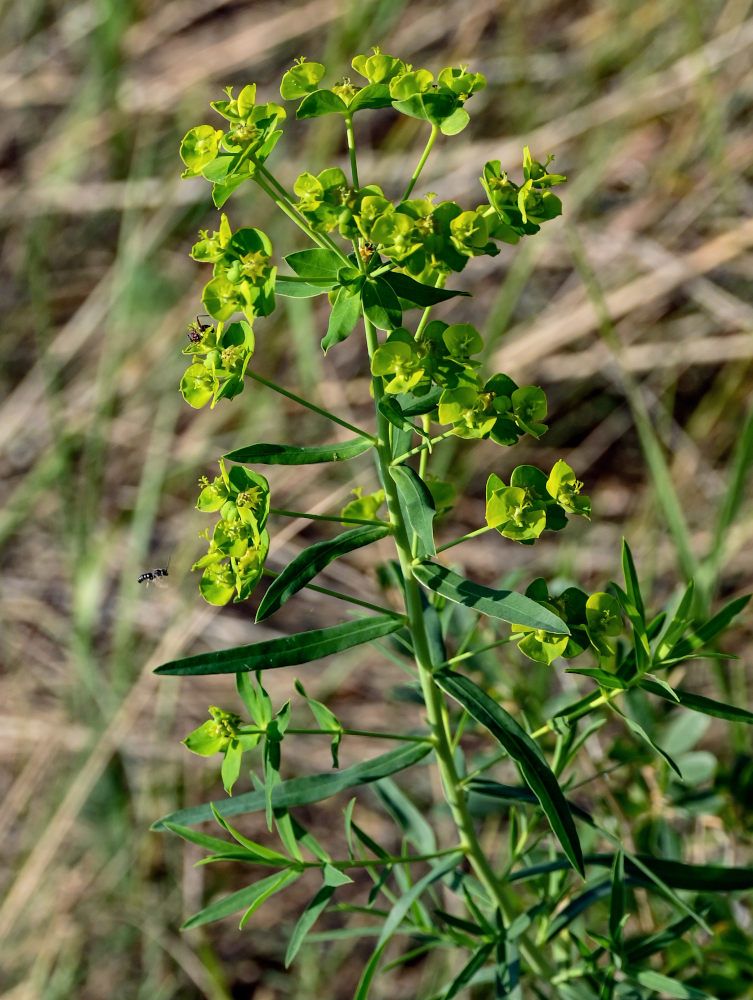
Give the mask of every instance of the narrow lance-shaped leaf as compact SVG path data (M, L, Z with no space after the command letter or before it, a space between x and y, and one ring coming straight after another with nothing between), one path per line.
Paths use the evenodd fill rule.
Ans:
M370 985L377 968L380 957L388 942L412 907L430 885L442 878L454 869L462 859L462 855L458 854L438 865L417 882L414 886L400 897L385 920L375 949L362 975L354 1000L364 1000L368 995Z
M201 654L166 663L157 668L154 673L168 675L205 675L270 669L299 664L318 659L390 634L404 625L402 617L390 615L377 615L322 629L312 630L244 646Z
M753 867L726 867L714 865L695 865L641 854L633 856L640 865L671 889L695 892L724 892L745 891L753 889ZM511 882L522 881L543 874L566 869L571 865L565 857L512 872L509 877ZM656 883L626 854L625 863L626 878L633 884L639 884L647 888L656 888ZM611 868L614 861L614 855L610 853L586 854L584 861L586 866L593 865Z
M346 789L371 782L396 773L416 764L429 753L431 748L428 743L412 743L339 771L331 771L288 780L280 784L272 792L273 807L293 807L321 801ZM257 790L214 802L189 807L167 815L153 824L152 830L164 830L167 823L190 826L213 818L213 805L222 816L240 815L265 809L265 796L263 790Z
M339 885L349 883L353 881L350 877L329 865L324 865L324 872L325 881L304 911L295 927L288 946L285 957L285 967L287 968L294 959L308 932L326 907Z
M313 544L298 554L274 580L264 595L256 615L256 622L263 621L274 613L294 594L301 589L323 569L340 556L385 537L390 531L389 526L358 527L342 533L335 538Z
M469 296L470 292L434 287L420 282L403 273L388 271L383 276L384 280L389 284L398 297L416 307L428 307L447 300L457 296Z
M341 287L331 312L327 332L321 342L322 349L325 354L334 345L343 341L348 337L356 326L361 313L361 296L357 294L350 294L348 289Z
M554 832L575 869L582 875L584 871L581 847L569 807L555 776L549 767L538 746L514 719L495 701L470 679L445 668L434 675L439 686L459 703L474 719L487 728L518 765L524 778L535 794Z
M409 525L417 537L419 544L419 557L435 555L436 551L433 535L433 520L436 514L436 510L433 498L427 486L414 470L407 465L390 467L389 472L397 487L400 499Z
M508 622L559 634L570 634L567 625L557 616L531 599L512 591L491 589L468 580L444 566L431 562L424 562L413 567L413 574L420 583L428 589L450 600L492 617Z
M734 722L753 724L753 712L747 709L730 705L680 689L673 689L671 694L659 683L655 679L643 678L639 686L643 689L668 701L673 701L690 710Z
M344 461L357 457L372 448L374 443L370 438L358 437L344 442L319 446L303 447L284 444L260 443L236 449L226 454L224 458L234 462L248 464L286 465L300 465Z
M625 969L629 983L631 975L637 984L658 993L683 1000L714 1000L711 994L669 977L653 970L645 970Z
M290 869L281 874L278 872L227 896L209 905L187 920L181 928L185 930L205 924L243 910L247 911L300 876L300 871Z

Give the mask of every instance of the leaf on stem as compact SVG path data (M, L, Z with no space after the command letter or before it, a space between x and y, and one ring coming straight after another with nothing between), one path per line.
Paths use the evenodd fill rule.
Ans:
M681 689L672 689L668 690L657 680L646 677L641 680L639 687L666 700L675 702L684 707L693 711L723 719L733 722L753 724L753 712L741 707L733 706Z
M331 287L335 287L338 283L338 272L344 263L341 256L334 251L324 248L312 248L292 253L283 258L293 271L301 278L308 282L316 283L331 282Z
M313 544L299 553L274 580L266 592L259 606L255 619L257 623L263 621L274 613L292 596L301 589L323 569L333 561L343 555L385 537L390 531L389 526L358 527L344 532L334 538Z
M367 280L364 284L362 291L363 310L370 321L380 330L390 331L399 327L402 319L402 312L398 298L390 285L383 276Z
M486 727L518 765L524 778L536 796L554 832L575 869L584 876L583 858L578 836L569 806L554 775L537 745L511 715L470 679L447 669L443 669L433 675L440 688L457 701L477 722Z
M344 442L318 446L302 447L284 444L260 443L236 449L223 456L227 460L244 464L295 465L314 464L349 460L366 452L373 446L373 440L363 437L357 437Z
M322 629L311 630L253 644L188 657L161 665L153 672L165 675L205 675L271 669L309 662L382 637L398 630L404 623L404 618L394 615L377 615Z
M245 910L244 920L266 899L300 876L300 871L290 869L281 874L276 873L253 884L229 895L209 905L187 920L183 925L181 929L185 930L217 920L241 910Z
M380 779L411 767L427 755L431 748L428 743L412 743L339 771L331 771L288 780L276 786L271 795L274 808L289 808L321 801L346 789ZM190 826L213 818L213 805L222 816L240 815L265 809L265 795L263 789L242 794L214 802L189 807L167 815L153 824L152 829L158 831L167 829L167 823Z
M433 535L433 520L436 515L436 510L433 498L427 486L413 469L405 465L389 467L389 472L397 487L399 496L407 522L417 537L419 544L418 557L435 556L436 550Z
M345 287L341 287L338 292L336 300L331 312L327 332L321 342L321 346L325 355L332 346L345 340L351 333L357 324L361 313L361 294L352 294Z
M568 627L560 618L531 599L512 591L491 589L468 580L448 568L434 562L424 562L413 567L413 575L426 588L450 600L476 611L507 622L559 634L569 634Z
M440 288L417 281L406 274L388 270L383 276L384 280L388 283L399 298L409 306L424 308L429 307L457 296L470 296L469 292L458 290Z

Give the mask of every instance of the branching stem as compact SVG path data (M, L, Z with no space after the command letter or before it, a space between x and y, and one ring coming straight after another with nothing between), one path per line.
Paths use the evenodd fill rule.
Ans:
M427 160L439 132L439 126L432 125L431 133L418 164L401 199L404 202L410 195Z
M295 394L247 368L246 375L282 395L339 425L352 431L362 437L377 443L377 439L371 434L328 411Z

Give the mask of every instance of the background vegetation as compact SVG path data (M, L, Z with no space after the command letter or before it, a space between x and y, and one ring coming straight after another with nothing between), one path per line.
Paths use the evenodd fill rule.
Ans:
M327 430L252 384L231 407L191 412L178 395L186 324L194 318L205 272L187 257L197 230L214 220L205 183L179 181L178 141L226 83L258 82L261 100L277 99L278 78L299 54L343 67L372 44L431 68L462 60L487 75L488 87L473 99L468 132L434 152L419 186L472 205L483 200L476 176L487 158L515 169L524 141L568 176L564 216L530 243L477 263L462 280L474 296L470 317L494 343L494 368L547 389L553 427L532 459L546 469L560 454L577 471L594 503L594 521L530 548L479 539L454 551L465 572L484 582L560 576L598 590L618 571L620 537L626 534L657 609L695 571L706 603L753 590L753 511L745 489L753 445L749 388L753 363L753 131L753 4L748 0L606 0L595 2L447 0L278 3L223 0L25 0L0 6L0 201L4 239L0 267L4 295L0 392L0 659L0 796L0 987L4 1000L225 998L348 997L363 955L346 940L318 958L306 951L291 974L281 972L286 936L298 911L294 892L262 910L242 934L231 920L182 936L176 927L207 898L246 872L192 867L199 852L147 829L163 812L222 793L216 767L190 755L177 742L203 719L209 702L235 704L231 679L157 680L150 672L159 662L205 648L243 643L252 636L248 607L203 607L190 568L206 518L194 509L197 480L223 451L257 440L316 442ZM671 717L648 719L668 750L687 758L687 783L668 780L634 742L609 729L591 741L594 774L624 762L583 792L609 801L637 846L689 860L753 865L753 764L749 733L714 725L678 726ZM257 325L258 370L306 390L358 424L368 420L367 368L356 336L322 359L320 317L309 300L286 300L274 324ZM381 696L400 675L374 671L361 652L297 672L315 698L325 696L346 725L365 728L382 720ZM753 996L750 898L719 911L719 995ZM277 506L327 511L340 507L354 484L328 467L277 469L271 481ZM483 524L483 483L505 460L493 445L459 443L451 462L465 496L455 512L460 531ZM692 689L751 707L751 619L733 633L738 662L692 666ZM284 138L274 155L284 176L338 162L345 151L336 123L323 119ZM506 653L483 668L508 671L511 704L531 713L574 680ZM409 173L406 150L418 124L386 114L368 118L398 192ZM271 565L278 569L318 532L295 521L273 527ZM281 630L327 623L327 599L307 593L278 616ZM357 554L327 571L335 586L376 594L378 581ZM268 205L241 192L231 212L232 222L280 231ZM376 996L412 997L433 972L420 962L378 987ZM327 747L299 745L300 759L285 760L286 775L327 768ZM137 575L170 560L167 588L138 586ZM377 798L367 790L358 797L378 832ZM306 823L338 826L331 809ZM289 679L270 675L265 680L274 696ZM363 749L352 743L343 750L346 765ZM489 816L487 837L499 834L500 818Z

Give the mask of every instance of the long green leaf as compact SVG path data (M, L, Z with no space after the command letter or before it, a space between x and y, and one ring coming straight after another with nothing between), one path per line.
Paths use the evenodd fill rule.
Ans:
M331 312L327 332L321 342L322 349L325 354L334 345L343 341L349 336L357 324L361 311L361 294L351 294L349 289L341 286Z
M753 889L753 868L737 868L712 865L695 865L641 854L635 856L641 865L672 889L699 892L720 892L743 891ZM508 877L511 882L524 880L570 867L569 861L563 857L513 872ZM656 884L626 855L625 864L626 875L632 882L650 888ZM611 853L595 853L584 856L584 864L611 868L615 856Z
M442 994L441 1000L452 1000L465 986L469 984L474 975L486 962L494 946L494 942L486 942L479 947L471 956L467 963L460 971L449 986L446 992Z
M593 886L574 898L569 904L556 915L550 925L546 940L551 940L592 904L610 895L612 884L611 879L606 879Z
M329 902L334 894L336 887L324 884L318 891L301 915L295 927L289 942L285 957L285 968L289 966L294 959L302 944L307 934Z
M693 711L734 722L753 724L753 712L741 707L733 706L681 689L674 689L675 699L656 681L645 678L639 683L640 687L666 700L671 701Z
M364 1000L367 996L382 953L388 942L410 910L413 905L430 885L442 878L455 868L462 859L462 855L458 854L451 857L431 870L397 901L384 922L376 947L363 973L353 1000Z
M275 294L285 297L302 298L308 298L323 294L337 285L332 280L326 279L317 284L308 282L292 276L282 275L277 275L275 282Z
M373 640L394 632L404 624L403 619L392 615L378 615L348 622L335 626L303 632L239 647L201 654L166 663L155 669L155 673L165 675L205 675L270 669L309 662Z
M499 799L504 801L535 805L539 804L536 796L530 788L523 786L513 786L502 784L492 780L479 778L471 780L468 784L468 791L480 795ZM575 803L567 800L569 808L573 816L582 820L594 827L594 821L590 813Z
M408 466L401 465L388 468L389 472L397 487L400 499L409 525L417 537L419 544L419 557L435 555L436 551L433 535L433 520L436 515L436 510L433 498L427 486L414 470Z
M357 457L373 447L373 441L362 436L340 443L307 447L301 447L284 444L260 443L234 450L224 456L228 460L239 463L277 465L301 465L343 461Z
M560 618L525 596L508 590L494 590L468 580L444 566L431 562L424 562L413 567L413 574L420 583L428 589L450 600L484 614L507 622L559 634L569 634L569 628Z
M391 271L386 273L382 276L400 299L415 307L428 307L447 300L457 296L469 296L470 292L449 289L439 288L419 282L405 274Z
M261 602L256 615L256 623L263 621L277 611L291 596L301 589L323 569L334 560L349 552L385 537L390 531L389 526L372 526L358 527L344 532L334 538L313 544L298 554L275 579L266 592Z
M434 675L436 681L442 689L461 704L474 719L487 728L518 765L524 778L536 796L554 832L574 867L580 874L584 874L583 857L578 836L570 809L555 776L549 767L538 746L512 716L470 679L445 668Z
M625 969L627 976L633 976L636 982L645 988L683 1000L714 1000L712 995L652 970L645 970Z
M187 920L183 925L181 929L185 930L211 922L240 911L249 909L300 876L301 871L289 870L282 874L278 872L227 896L209 905Z
M694 652L704 646L719 634L724 631L734 618L744 609L751 599L751 595L744 595L731 601L708 621L694 630L692 634L678 643L670 652L670 658L682 657Z
M309 804L326 799L346 789L371 782L396 773L414 765L431 751L428 743L412 743L339 771L327 772L291 779L276 786L272 794L273 806L286 808ZM223 816L239 815L265 809L265 795L263 790L245 793L211 803L196 805L172 813L153 823L152 830L159 831L167 829L167 824L193 825L213 818L212 805Z

